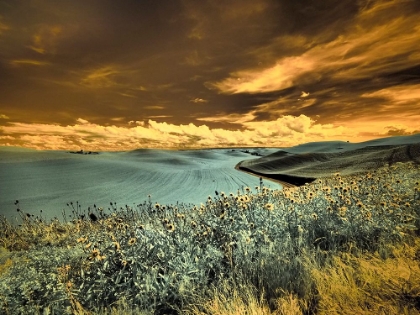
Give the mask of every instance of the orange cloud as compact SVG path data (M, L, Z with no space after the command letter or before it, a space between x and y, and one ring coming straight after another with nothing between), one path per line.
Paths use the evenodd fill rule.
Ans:
M362 11L356 18L354 26L350 27L340 36L326 43L314 45L303 53L298 55L279 58L274 65L263 68L252 68L232 72L228 78L208 84L223 93L231 94L242 93L256 93L278 91L294 86L298 81L307 84L315 83L324 75L330 76L336 79L348 80L374 76L387 73L391 64L393 71L401 70L420 62L420 55L417 48L420 35L420 28L417 15L413 14L404 17L392 15L392 11L398 6L399 1L379 1L370 9ZM389 19L380 18L386 9ZM260 59L264 59L264 50L254 52L262 54ZM372 21L381 21L377 24L371 25ZM302 42L311 42L310 37ZM283 41L287 41L290 37L286 36ZM402 58L401 55L407 55L407 58ZM280 37L277 41L283 42Z
M376 118L383 121L387 119L393 121L398 119L406 124L414 125L419 125L420 117L419 105L420 103L420 84L415 84L413 85L401 85L383 89L374 92L362 94L362 97L367 98L378 98L383 99L382 104L376 111Z
M29 48L36 52L40 54L50 53L54 53L55 48L58 37L62 31L62 27L57 25L43 25L39 27L37 32L33 35L32 40L32 45L29 46Z
M150 120L146 123L130 121L126 127L116 126L103 126L91 123L85 119L79 118L75 125L64 126L52 124L42 124L10 123L6 126L0 126L0 131L6 135L14 138L15 142L23 146L41 149L52 149L63 150L78 149L107 151L118 150L128 150L143 147L178 148L189 147L193 148L237 146L268 146L279 147L290 146L305 142L313 141L332 136L339 138L343 135L344 127L318 124L307 116L301 115L297 117L291 116L284 116L274 121L262 122L243 122L245 128L241 130L227 130L219 128L212 129L205 125L198 126L191 123L187 125L178 125ZM7 143L13 143L9 137ZM0 138L0 143L7 140Z
M103 67L95 69L88 71L88 73L84 75L80 82L81 85L92 88L106 88L117 85L117 82L115 80L115 76L121 73L116 67L110 66L103 66Z
M9 30L10 28L10 27L2 22L2 18L0 15L0 34L1 36L4 32Z
M287 57L280 60L273 66L269 68L261 70L250 70L240 71L231 74L231 77L219 82L212 84L215 87L224 93L236 94L234 93L256 93L267 92L285 89L294 85L294 79L307 72L312 71L315 67L315 63L304 56L299 56L295 57Z
M21 65L26 65L39 66L43 66L50 65L50 63L48 62L41 61L37 60L27 59L16 59L18 60L14 60L10 61L11 64L16 66Z
M198 126L191 123L187 125L178 125L150 120L146 122L134 121L129 122L127 126L101 126L80 118L75 125L63 126L51 124L38 124L10 123L6 126L0 126L0 130L5 136L0 136L0 145L17 145L39 149L74 150L78 149L104 151L117 151L148 147L149 148L192 148L250 146L275 147L288 147L307 142L329 140L348 140L354 142L366 141L375 138L398 134L412 134L420 131L412 125L401 124L396 121L371 121L347 122L341 125L333 124L321 124L304 115L296 116L286 115L272 121L252 122L244 122L241 130L227 130L219 128L212 129L205 125Z

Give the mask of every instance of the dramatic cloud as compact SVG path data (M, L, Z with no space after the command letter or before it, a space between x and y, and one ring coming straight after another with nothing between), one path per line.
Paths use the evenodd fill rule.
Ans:
M0 145L18 145L41 148L84 148L117 150L139 147L189 147L259 145L285 146L307 141L338 140L362 141L378 137L416 133L419 129L420 53L418 49L420 2L416 0L336 0L314 1L271 0L215 1L176 0L116 2L112 0L75 0L70 2L43 0L29 2L7 0L0 2L0 139Z
M285 116L271 122L252 122L244 123L245 129L239 130L227 130L219 128L212 129L205 125L196 125L191 123L187 125L177 125L164 122L160 123L150 119L146 122L130 121L126 127L108 126L103 126L91 123L84 119L78 118L76 124L65 126L46 124L35 124L11 123L5 127L0 127L0 130L9 135L7 138L0 139L7 142L13 141L25 146L40 149L78 150L78 149L107 151L118 150L127 150L145 146L165 148L217 147L232 146L259 146L286 147L309 141L313 141L321 137L343 137L345 128L319 124L307 117L302 115L298 117Z

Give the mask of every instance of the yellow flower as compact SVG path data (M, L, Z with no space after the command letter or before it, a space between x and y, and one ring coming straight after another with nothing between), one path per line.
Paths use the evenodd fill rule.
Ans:
M267 203L265 206L265 208L269 211L275 210L274 209L274 205L271 203Z
M120 250L120 244L117 242L113 242L114 246L115 246L115 250L118 251Z
M78 244L79 243L83 243L87 241L87 238L81 237L77 239Z
M316 213L312 213L312 216L314 220L317 220L318 219L318 215Z
M96 258L100 255L100 251L97 249L93 249L91 253L89 258L91 259L95 259Z
M343 217L346 215L347 207L343 206L341 207L340 207L339 211L339 215Z
M367 211L365 214L365 218L368 220L370 220L372 215L370 211Z
M166 227L169 232L173 232L175 229L175 228L174 224L167 224Z
M128 245L130 245L130 246L135 244L136 242L136 238L132 238L128 241Z

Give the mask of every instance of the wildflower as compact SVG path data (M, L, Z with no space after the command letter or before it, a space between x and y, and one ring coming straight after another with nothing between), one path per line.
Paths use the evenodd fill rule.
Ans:
M114 246L116 251L119 251L120 249L120 244L117 242L113 242Z
M318 219L318 215L316 213L312 213L312 216L314 220L317 220Z
M135 244L136 242L136 238L132 238L128 241L128 245L130 245L130 246Z
M191 225L193 228L197 227L197 223L195 221L191 221Z
M252 229L255 227L254 223L251 222L249 226L250 226L251 230Z
M66 283L66 287L69 291L73 285L71 281L69 281Z
M154 205L155 209L159 210L160 208L160 204L157 203Z
M363 208L364 205L363 204L361 201L358 201L356 204L357 207L359 208Z
M406 202L405 205L406 208L409 208L411 206L409 202Z
M87 241L87 238L81 237L77 239L78 244L79 243L83 243Z
M230 205L228 202L225 202L224 205L224 207L228 208Z
M301 234L305 231L304 230L301 225L297 225L298 229L298 233Z
M173 232L175 229L175 228L174 224L167 224L166 227L169 232Z
M265 206L265 207L268 211L272 211L274 209L274 205L271 203L267 203Z
M121 264L124 268L128 263L126 260L122 260L121 263Z
M91 259L95 259L96 258L100 255L100 251L99 250L95 248L96 249L93 249L91 253L89 258Z
M246 187L245 190L245 191L250 192L251 188L250 190L250 187Z
M347 207L343 206L341 207L340 207L339 211L339 215L343 217L346 215Z

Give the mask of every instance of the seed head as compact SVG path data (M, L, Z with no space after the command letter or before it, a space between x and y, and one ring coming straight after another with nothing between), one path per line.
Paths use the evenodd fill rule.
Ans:
M169 232L173 232L175 229L175 228L174 224L167 224L166 227Z

